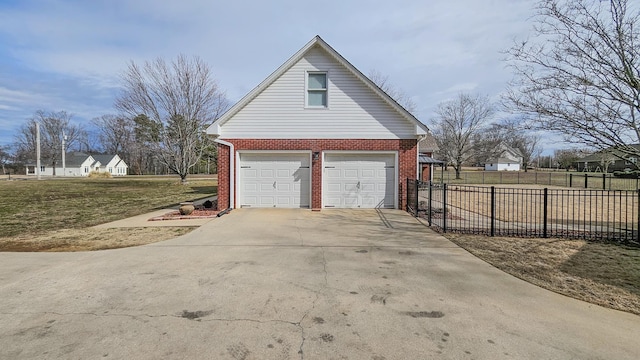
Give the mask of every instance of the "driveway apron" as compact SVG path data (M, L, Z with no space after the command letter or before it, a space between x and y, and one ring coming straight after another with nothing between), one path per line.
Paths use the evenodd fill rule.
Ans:
M331 210L239 209L212 221L181 238L134 248L82 253L0 253L0 359L196 359L593 359L637 359L640 336L640 317L571 299L545 290L505 274L464 251L401 210Z

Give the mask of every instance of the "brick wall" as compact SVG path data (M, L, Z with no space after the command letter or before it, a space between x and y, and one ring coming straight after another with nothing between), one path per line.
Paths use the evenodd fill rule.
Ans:
M348 150L357 151L398 151L399 173L398 191L399 209L406 209L406 178L416 178L417 140L413 139L391 140L383 139L379 140L369 139L224 139L234 145L236 151L241 150L296 150L316 152ZM229 180L229 147L218 144L218 209L226 209L230 205L229 198L230 187ZM322 185L322 155L319 160L313 161L312 166L312 198L311 207L315 210L320 210L322 199L321 189Z

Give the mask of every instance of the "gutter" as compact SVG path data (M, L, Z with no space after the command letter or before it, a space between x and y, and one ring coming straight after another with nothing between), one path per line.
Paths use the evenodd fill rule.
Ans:
M229 174L230 186L229 193L229 208L231 209L235 208L235 176L235 148L233 144L223 140L218 139L214 139L214 142L230 147L229 164Z

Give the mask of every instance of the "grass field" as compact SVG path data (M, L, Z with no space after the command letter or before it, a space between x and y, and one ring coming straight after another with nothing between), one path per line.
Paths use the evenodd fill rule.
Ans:
M178 178L127 177L108 179L64 179L0 181L0 249L26 251L30 249L18 246L21 239L36 239L35 243L40 244L33 250L64 249L47 245L47 239L63 238L62 242L71 244L73 239L91 238L94 234L86 234L88 227L137 215L161 208L169 207L178 203L215 195L217 190L217 181L213 179L191 179L187 185L180 185ZM173 237L184 231L172 228L165 231ZM149 229L148 233L154 233L160 231ZM114 243L112 247L122 246ZM95 249L90 246L86 249Z

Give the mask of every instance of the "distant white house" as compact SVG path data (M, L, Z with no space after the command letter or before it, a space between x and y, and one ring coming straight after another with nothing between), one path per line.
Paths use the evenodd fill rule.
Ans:
M504 144L501 145L501 152L499 157L490 159L485 163L485 171L520 171L523 160L523 156L518 150L508 146Z
M503 158L497 158L497 159L488 160L492 162L485 163L485 171L520 171L520 164L511 159Z
M45 176L62 176L71 177L88 176L92 171L103 172L109 172L114 176L122 176L127 175L128 169L128 165L117 155L89 155L84 153L77 152L66 154L64 169L61 160L58 160L55 169L51 166L43 163L40 167L40 175ZM37 175L36 169L36 165L31 163L26 165L26 175Z
M128 165L116 154L114 155L93 155L93 158L97 160L100 164L100 165L97 171L102 172L109 172L113 176L122 176L127 175L128 171Z

